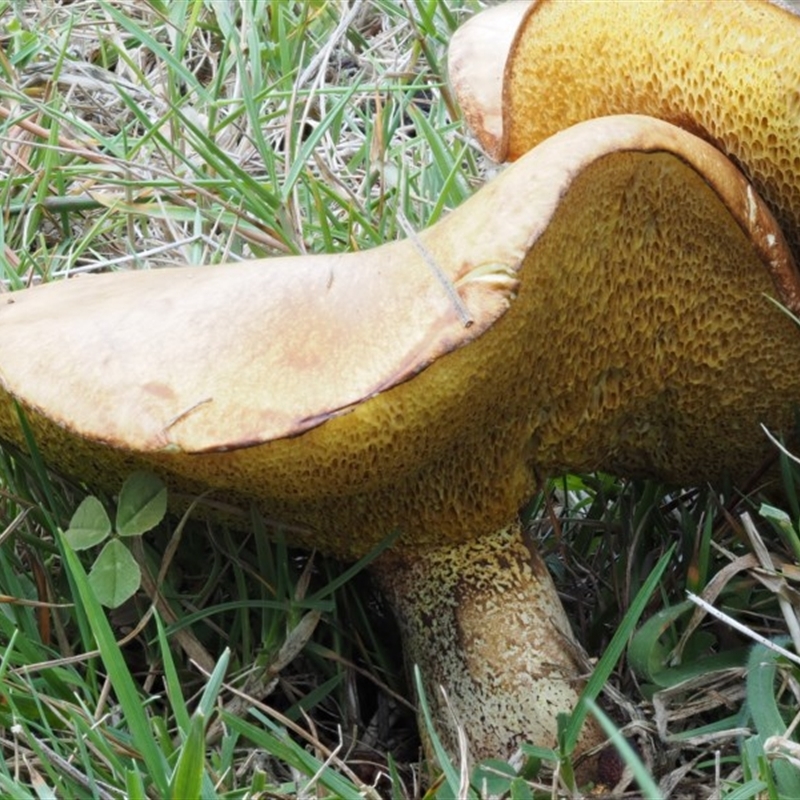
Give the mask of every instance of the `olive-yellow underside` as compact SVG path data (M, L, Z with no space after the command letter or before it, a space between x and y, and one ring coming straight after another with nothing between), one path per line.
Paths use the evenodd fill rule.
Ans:
M552 137L419 238L423 247L451 280L473 323L467 324L412 242L342 257L302 257L258 264L102 276L12 293L0 310L0 435L23 446L14 401L25 411L45 460L62 471L113 491L134 467L157 469L178 492L213 488L216 500L256 504L268 518L290 525L292 542L351 558L363 555L387 534L399 530L401 548L464 541L505 526L542 476L570 470L602 469L683 483L747 474L769 449L761 423L779 432L791 427L800 393L800 340L795 325L769 298L777 296L796 304L798 279L779 230L744 178L712 147L669 125L640 116L594 120ZM366 365L359 359L371 338L386 343L387 362L373 346ZM262 369L254 358L274 345L282 354ZM307 403L296 421L269 411L292 408L295 402ZM330 357L336 368L318 373L305 367L309 358L322 365ZM172 320L156 297L175 303ZM307 348L296 358L285 337ZM147 414L136 412L142 397L148 398ZM324 292L340 282L349 292Z

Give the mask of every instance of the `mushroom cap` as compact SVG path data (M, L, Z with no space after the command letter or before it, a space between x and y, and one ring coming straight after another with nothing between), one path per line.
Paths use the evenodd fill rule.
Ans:
M104 275L36 287L9 295L0 309L0 437L24 446L15 404L23 408L44 458L63 472L113 491L131 468L151 467L167 477L176 493L216 489L215 496L238 504L255 501L267 517L297 527L292 541L349 558L361 556L391 531L400 530L405 548L463 541L503 526L534 489L539 476L571 469L601 469L684 482L746 474L769 447L758 425L789 429L800 392L800 339L792 321L767 298L774 295L796 310L800 280L775 220L739 172L719 151L676 127L641 116L594 119L547 140L420 237L419 243L451 282L473 321L468 327L417 245L409 240L350 255L298 257L220 266Z
M482 257L513 261L514 254L483 245L475 250L475 262L447 260L447 277L471 312L471 325L463 324L445 288L407 241L369 252L301 258L262 259L221 266L105 274L52 283L7 296L0 323L9 338L0 367L4 382L15 393L79 436L138 453L191 453L221 452L297 437L413 376L446 353L476 338L506 311L517 284L512 270L496 272Z
M634 0L622 3L612 0L515 0L477 14L456 32L449 47L450 77L466 118L487 153L496 161L514 160L557 131L584 120L611 114L644 114L663 119L699 135L732 158L770 206L791 245L796 259L800 258L800 15L766 0L740 0L722 3L715 0Z

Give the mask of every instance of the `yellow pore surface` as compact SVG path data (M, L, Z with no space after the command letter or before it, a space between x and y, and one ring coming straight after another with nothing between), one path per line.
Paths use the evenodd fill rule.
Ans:
M524 21L508 63L505 122L508 138L508 158L514 159L554 133L585 119L612 114L635 113L658 117L697 134L722 150L741 167L774 213L798 260L800 251L800 17L769 3L750 0L723 3L717 0L540 0Z
M538 477L568 470L605 469L628 475L654 476L684 484L730 474L737 479L749 474L769 448L759 423L779 432L790 427L800 391L800 337L793 322L766 298L775 292L767 272L746 237L702 178L672 154L610 153L591 164L574 181L551 220L521 263L519 292L506 313L489 330L470 343L442 357L414 377L300 435L228 452L191 454L175 452L127 453L74 437L30 407L27 411L44 458L66 472L114 490L132 467L153 467L169 477L174 491L216 488L214 499L244 504L254 501L269 520L288 523L291 543L320 548L346 558L361 556L391 531L401 531L401 547L424 547L434 543L465 541L501 527L533 490ZM0 431L19 440L13 407L7 397L0 411Z

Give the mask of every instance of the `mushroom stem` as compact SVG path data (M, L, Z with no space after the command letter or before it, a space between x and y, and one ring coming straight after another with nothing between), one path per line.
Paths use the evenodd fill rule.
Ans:
M511 757L522 742L532 741L542 746L556 746L558 713L574 710L587 672L550 575L530 536L517 521L491 535L482 536L460 544L448 544L415 552L389 551L375 567L379 583L392 604L400 624L407 667L419 665L436 732L449 753L458 753L459 730L466 737L469 756L475 760L491 757ZM582 753L604 740L599 728L589 720L576 751ZM427 756L433 757L426 740Z

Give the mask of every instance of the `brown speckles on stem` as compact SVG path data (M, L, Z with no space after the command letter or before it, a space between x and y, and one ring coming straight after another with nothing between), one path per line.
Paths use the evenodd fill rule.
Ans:
M569 627L547 569L516 523L492 535L485 535L456 547L430 548L409 558L390 552L378 566L379 581L392 599L403 632L407 664L419 663L424 677L426 694L447 747L456 745L456 723L464 726L473 758L512 754L521 740L532 739L545 746L555 744L555 714L573 708L580 690ZM593 744L603 737L590 725L582 746ZM438 686L447 686L454 719L443 702Z

